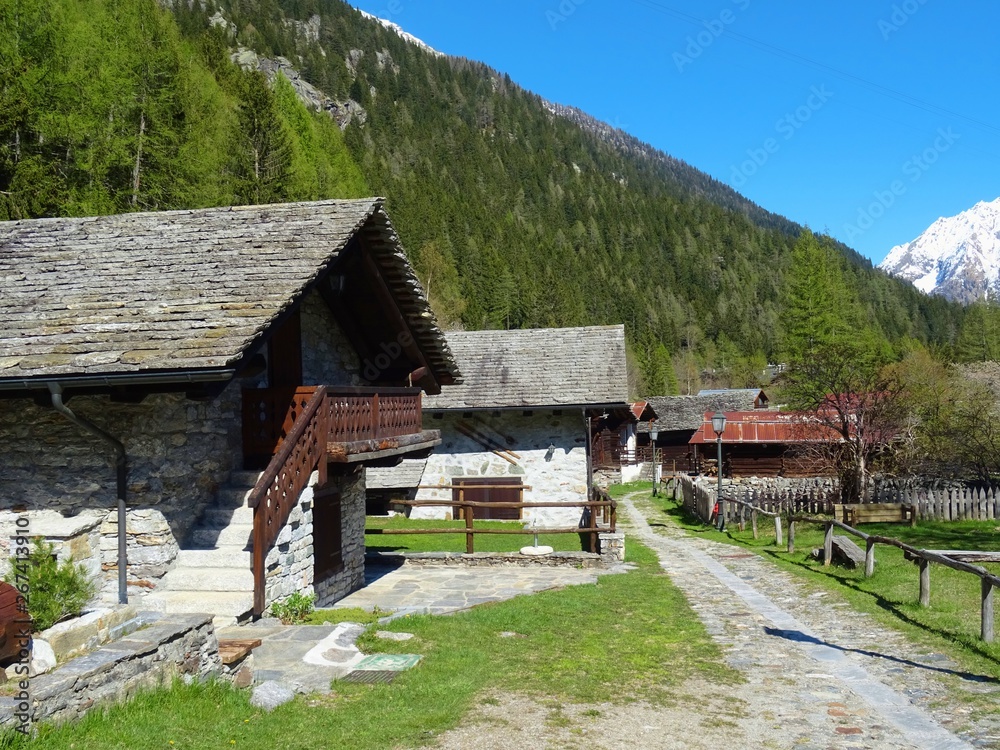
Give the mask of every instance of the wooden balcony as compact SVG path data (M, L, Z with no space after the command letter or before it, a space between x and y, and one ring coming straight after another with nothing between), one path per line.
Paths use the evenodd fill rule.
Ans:
M320 394L326 442L325 450L327 462L338 463L376 462L415 452L426 451L440 443L440 431L422 429L421 389L412 388L377 388L305 386L297 388L250 389L243 390L243 433L244 463L247 468L264 468L280 450L285 440L313 397Z
M329 467L335 464L396 462L409 453L428 451L441 442L439 430L422 430L421 389L330 388L320 386L279 389L243 390L243 432L245 468L266 467L248 498L248 504L254 511L253 551L254 597L254 617L262 616L265 606L265 558L314 472L319 469L319 485L326 484Z

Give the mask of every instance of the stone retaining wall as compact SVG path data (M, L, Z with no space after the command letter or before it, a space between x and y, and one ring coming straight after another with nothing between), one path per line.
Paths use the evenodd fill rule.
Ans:
M603 566L602 556L594 553L580 552L554 552L548 555L528 556L517 553L459 553L432 552L428 553L390 553L374 555L369 558L372 563L384 563L402 560L403 565L421 567L444 566L479 567L567 567L598 568Z
M93 708L124 700L143 690L166 684L174 677L204 680L221 674L221 663L211 615L164 615L157 618L151 613L145 613L151 618L148 626L89 654L72 659L49 673L30 680L29 689L33 722L49 721L59 723L80 718ZM0 698L0 726L15 723L18 698Z

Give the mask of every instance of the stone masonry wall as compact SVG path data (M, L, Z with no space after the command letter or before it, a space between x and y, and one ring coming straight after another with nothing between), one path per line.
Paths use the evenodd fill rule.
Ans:
M240 382L235 382L212 402L194 402L179 394L153 394L138 404L115 403L106 396L74 396L69 407L123 442L128 458L128 521L129 585L132 594L150 589L168 569L177 553L177 544L234 468L238 468L241 454L240 418ZM75 538L65 530L91 515L100 519L100 540L77 541L72 551L75 560L103 573L105 595L112 596L117 586L117 515L116 479L111 448L51 409L25 399L0 401L0 452L3 456L0 486L0 528L10 519L13 508L34 514L54 510L65 522L48 519L52 534L40 528L31 532L55 540ZM9 536L0 529L0 556Z
M318 480L318 472L313 472L309 485L302 493L296 506L291 512L285 526L281 529L274 545L268 553L265 562L265 607L296 592L308 594L313 592L314 567L313 562L313 515L314 489Z
M327 579L314 583L317 606L329 606L340 599L363 586L365 577L365 493L364 472L357 476L337 478L341 494L342 544L343 570ZM323 529L316 529L315 534L325 533Z
M356 386L365 385L360 375L361 366L357 355L319 293L314 291L304 299L300 309L301 324L303 385L333 385Z
M294 593L315 594L317 606L328 606L364 584L365 534L365 495L363 475L356 477L330 477L330 484L338 487L341 493L342 551L344 566L342 571L321 581L314 581L314 535L328 532L314 527L314 493L319 474L314 472L309 486L303 493L266 559L266 605L282 600Z
M91 653L68 661L49 673L32 679L30 685L34 722L51 721L57 723L80 718L93 708L133 697L138 691L169 683L170 678L179 675L187 679L207 679L221 674L221 663L211 615L165 615L150 625Z
M582 414L575 411L556 415L549 410L526 413L521 411L473 412L474 418L463 418L461 413L447 413L440 419L425 417L425 428L442 430L442 443L429 458L422 479L422 485L450 485L456 477L508 477L515 481L519 479L532 489L524 491L524 502L582 503L587 501L586 427ZM580 520L582 507L524 509L523 519L528 523L535 519L539 525L564 526L576 525ZM457 430L457 422L462 421L476 424L476 419L482 419L489 427L476 426L478 431L498 437L504 445L520 457L512 464ZM413 509L412 518L448 518L452 516L452 508L428 506ZM417 500L452 499L452 490L422 490L417 493Z

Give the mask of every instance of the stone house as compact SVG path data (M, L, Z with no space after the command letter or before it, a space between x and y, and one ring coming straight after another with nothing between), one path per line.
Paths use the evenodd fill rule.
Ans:
M482 502L549 502L565 504L565 508L490 509L475 517L534 521L543 526L574 526L581 519L581 508L571 504L588 501L591 478L590 437L594 422L613 412L629 412L623 325L594 327L446 333L447 341L463 375L463 383L424 398L425 426L441 431L442 443L427 459L416 495L418 501L459 500ZM412 518L445 518L454 515L451 506L415 506Z
M258 614L293 591L314 592L320 604L329 604L364 583L364 465L391 465L406 455L423 455L439 443L440 433L421 427L421 390L431 395L460 380L458 369L379 198L0 223L0 545L5 558L15 522L51 539L101 581L104 599L142 598L138 605L173 612L202 611L228 618Z

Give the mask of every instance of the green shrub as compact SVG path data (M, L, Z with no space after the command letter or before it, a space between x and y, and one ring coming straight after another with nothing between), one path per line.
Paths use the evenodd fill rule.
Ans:
M5 580L15 586L25 583L23 576L27 575L28 591L27 596L28 608L36 632L44 630L63 620L78 615L94 596L97 590L82 565L74 564L72 557L61 563L57 562L53 545L44 541L41 537L35 537L26 565L21 563L18 570L12 567ZM16 581L18 572L23 577Z
M304 595L296 591L283 601L272 603L271 608L271 615L281 620L283 624L290 625L304 622L314 610L315 594Z

